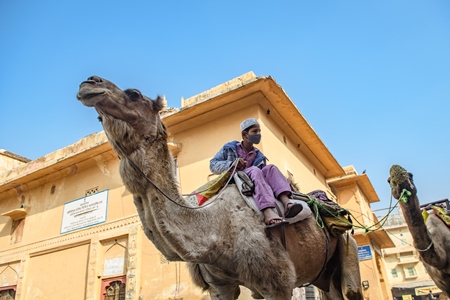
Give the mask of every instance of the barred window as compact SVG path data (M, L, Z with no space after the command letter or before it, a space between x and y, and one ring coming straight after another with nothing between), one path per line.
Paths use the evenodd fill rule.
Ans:
M121 276L119 277L104 279L102 281L102 300L125 300L126 292L126 281L125 276Z
M97 186L98 187L94 187L89 189L85 191L85 196L89 196L95 194L99 191L99 187Z
M0 300L11 300L15 299L16 290L16 286L6 286L4 287L0 287Z

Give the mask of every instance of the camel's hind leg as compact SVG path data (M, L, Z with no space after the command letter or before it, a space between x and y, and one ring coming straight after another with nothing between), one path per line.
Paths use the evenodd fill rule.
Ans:
M348 235L341 235L339 239L338 248L339 246L339 255L341 267L341 284L342 292L345 298L351 300L362 300L363 296L361 288L361 279L359 267L358 251L357 245L355 240Z
M338 244L339 266L332 276L329 292L321 292L323 300L362 300L363 298L361 287L361 281L357 251L357 245L354 239L341 234Z

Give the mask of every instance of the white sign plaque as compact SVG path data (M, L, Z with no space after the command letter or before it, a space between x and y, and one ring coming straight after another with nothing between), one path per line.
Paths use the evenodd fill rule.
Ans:
M104 267L103 276L109 276L119 274L123 274L124 270L124 257L117 257L119 258L107 259L109 260L104 260Z
M80 199L69 202L64 205L63 215L61 229L61 234L105 222L106 220L107 212L108 190L106 190Z

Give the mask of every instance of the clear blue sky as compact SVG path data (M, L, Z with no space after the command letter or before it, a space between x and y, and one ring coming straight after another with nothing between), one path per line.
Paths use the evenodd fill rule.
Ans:
M180 97L190 97L249 71L254 71L256 75L271 75L282 86L341 165L354 165L359 174L365 169L382 202L371 206L376 209L388 206L390 193L386 180L391 164L401 164L414 174L422 203L450 197L449 123L450 93L450 0L310 1L25 1L0 1L0 147L31 159L35 159L75 142L87 135L102 130L94 111L79 104L75 97L80 82L91 75L99 75L112 81L122 88L136 87L149 96L166 95L170 107L180 107Z

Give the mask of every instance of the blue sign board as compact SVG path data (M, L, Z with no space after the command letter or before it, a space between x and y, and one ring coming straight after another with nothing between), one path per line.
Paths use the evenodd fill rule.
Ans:
M372 258L372 254L370 245L366 245L364 246L358 246L358 256L359 260L363 260L370 259Z

